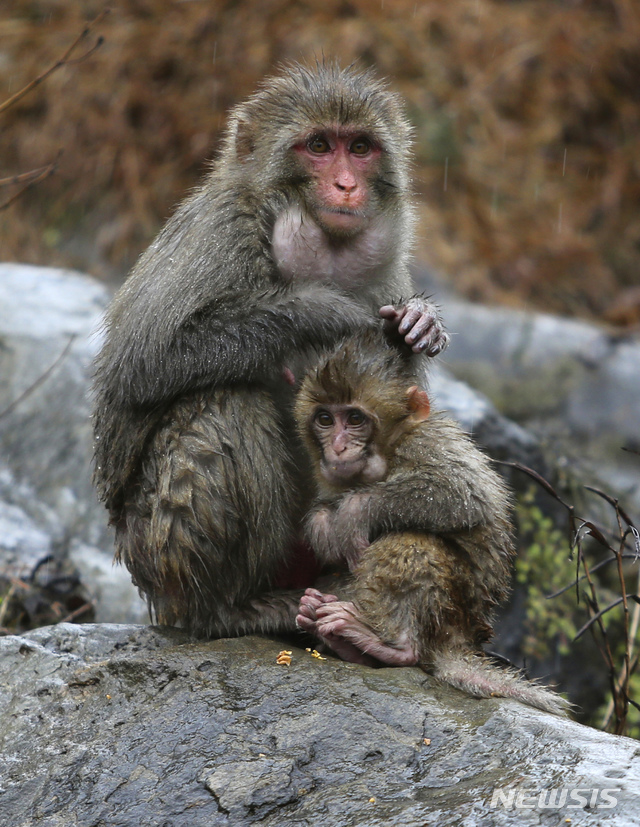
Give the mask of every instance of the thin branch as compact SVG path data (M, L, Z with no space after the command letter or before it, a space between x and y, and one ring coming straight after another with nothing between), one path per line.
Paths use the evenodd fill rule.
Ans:
M585 484L584 488L594 493L602 498L610 504L615 510L617 515L622 517L629 527L634 524L617 499L594 487Z
M26 95L53 73L65 65L74 65L85 60L97 50L105 40L102 36L98 37L97 41L86 53L79 58L71 59L71 55L79 44L89 33L92 27L100 23L109 12L109 9L105 9L92 22L88 24L59 59L47 69L12 96L0 104L0 114L5 111Z
M61 623L70 622L74 621L78 617L86 613L94 608L94 604L90 601L81 605L59 621Z
M537 472L529 467L517 462L503 461L494 460L495 464L511 467L524 473L534 479L538 484L571 513L573 512L573 506L565 502L555 490L552 485Z
M0 187L9 186L27 182L31 180L46 171L52 166L52 163L29 171L24 173L18 174L1 179L0 180Z
M553 593L545 596L546 600L554 599L574 587L586 578L586 575L581 575L575 580ZM608 557L591 567L591 573L595 572L609 564L615 562L616 558L614 557ZM637 560L635 553L622 554L623 559L632 560Z
M59 159L63 153L60 150L55 160L45 167L15 176L14 177L0 180L0 186L20 182L20 179L24 180L28 178L28 182L13 195L0 205L0 211L7 208L25 193L25 192L52 175L55 171L57 167Z
M599 621L602 617L605 614L628 599L631 599L640 604L640 596L633 594L626 594L613 601L607 606L604 609L600 610L590 618L588 622L583 625L573 638L573 642L576 642L594 623Z
M0 411L0 419L4 418L14 411L22 401L34 392L39 386L43 384L55 369L67 356L73 343L78 336L75 334L71 334L65 347L61 353L45 372L34 381L30 386L2 411Z

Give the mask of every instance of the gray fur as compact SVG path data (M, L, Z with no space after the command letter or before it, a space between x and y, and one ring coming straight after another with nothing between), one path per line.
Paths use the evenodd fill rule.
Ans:
M95 483L115 525L117 556L128 567L161 623L182 623L197 634L217 635L293 628L297 594L270 593L280 568L290 557L304 503L304 461L288 418L292 391L282 377L283 368L359 329L376 325L378 308L412 294L406 263L414 215L408 194L409 127L397 98L369 74L324 63L312 70L294 64L233 111L222 152L202 186L181 205L139 262L111 306L105 321L106 342L95 364ZM372 204L394 242L391 260L382 262L365 287L283 279L270 248L276 218L293 206L305 212L312 183L295 167L290 150L299 130L335 122L358 125L372 132L383 151L379 175L372 184Z

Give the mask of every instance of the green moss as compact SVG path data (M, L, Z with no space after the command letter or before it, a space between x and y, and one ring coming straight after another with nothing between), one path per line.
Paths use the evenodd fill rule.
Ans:
M525 628L526 632L523 644L523 652L532 657L543 659L553 650L565 655L569 652L570 644L577 630L576 622L577 608L574 588L550 600L546 598L575 580L576 564L569 559L570 551L568 540L555 526L551 518L544 515L535 502L535 489L531 488L518 498L516 513L520 534L525 544L525 552L520 554L516 563L516 580L524 588L526 612Z

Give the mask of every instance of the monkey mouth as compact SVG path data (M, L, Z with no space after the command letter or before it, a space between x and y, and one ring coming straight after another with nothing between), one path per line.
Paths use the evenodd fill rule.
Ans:
M358 209L347 207L325 207L320 208L320 219L323 226L334 231L351 232L360 229L366 220L364 213Z
M322 463L322 472L324 477L330 482L348 482L353 480L361 475L365 467L366 463L361 459L347 460L339 462Z

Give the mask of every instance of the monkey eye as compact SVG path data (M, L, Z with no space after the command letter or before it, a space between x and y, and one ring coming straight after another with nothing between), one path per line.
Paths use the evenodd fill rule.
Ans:
M367 154L371 149L371 145L369 141L365 138L356 138L350 146L350 152L356 155L362 156Z
M323 410L319 410L316 414L313 421L321 427L325 428L333 426L334 422L333 418L329 412Z
M347 414L346 420L348 425L355 427L359 427L363 425L366 421L366 417L364 413L358 409L351 409Z
M309 140L307 146L310 151L316 154L322 154L326 153L330 151L330 146L327 140L321 136L315 136Z

